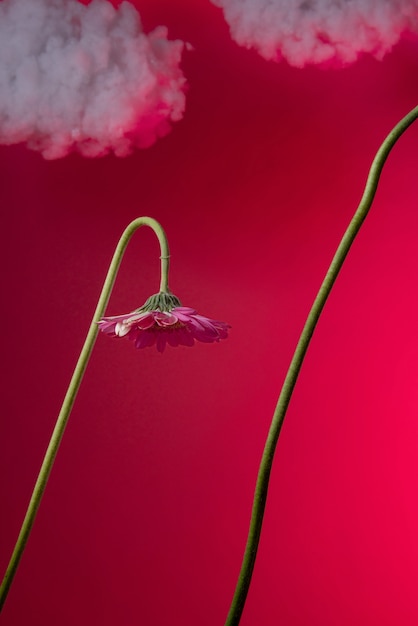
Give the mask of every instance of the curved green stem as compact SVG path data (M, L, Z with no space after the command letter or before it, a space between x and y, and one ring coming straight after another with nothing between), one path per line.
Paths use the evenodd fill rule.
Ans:
M376 155L371 167L362 199L340 243L310 311L285 378L272 420L261 461L256 485L249 531L243 560L235 592L225 626L234 626L239 624L248 592L256 557L262 525L272 464L278 439L286 412L307 350L316 325L335 281L351 246L370 208L374 198L383 166L393 146L399 138L418 116L418 105L397 124L382 144Z
M156 234L160 243L161 255L161 280L160 291L168 292L169 250L165 232L157 221L148 217L140 217L129 224L122 235L113 256L89 330L66 394L39 473L25 517L13 552L5 575L0 588L0 612L5 601L24 550L36 516L56 455L84 373L96 339L98 331L97 323L103 315L111 293L123 255L132 236L137 229L142 226L149 226Z

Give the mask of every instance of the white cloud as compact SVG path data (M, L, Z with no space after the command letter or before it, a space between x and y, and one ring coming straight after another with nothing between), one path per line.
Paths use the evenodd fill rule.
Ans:
M334 62L346 64L354 62L362 52L370 53L380 59L395 45L404 31L418 31L418 0L212 0L213 4L222 7L233 38L238 44L255 49L265 58L278 60L284 57L291 65L302 67L307 64L316 64Z
M0 144L26 142L30 148L39 150L47 160L62 157L74 149L89 157L101 156L112 151L118 156L126 156L135 147L147 147L170 130L170 122L182 119L185 105L184 87L185 79L179 67L183 46L182 41L168 41L166 27L159 27L147 35L143 33L139 16L132 4L124 1L117 10L107 0L93 0L87 7L74 0L1 0L0 5Z

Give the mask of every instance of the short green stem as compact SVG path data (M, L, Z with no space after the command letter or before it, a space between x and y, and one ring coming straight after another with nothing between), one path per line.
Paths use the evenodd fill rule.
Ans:
M3 606L17 569L31 531L60 443L90 356L98 333L98 327L97 323L104 313L126 248L134 232L141 226L148 226L154 231L159 240L161 252L161 278L160 291L168 292L169 252L167 240L164 230L156 220L148 217L140 217L129 224L122 235L113 256L89 330L66 394L39 473L25 517L5 575L0 588L0 612Z
M382 144L376 155L371 167L362 199L343 237L312 306L289 367L275 410L263 453L256 484L249 531L241 569L230 609L224 626L236 626L240 622L251 580L261 532L271 470L278 439L286 412L306 353L313 333L330 292L352 244L370 208L375 195L383 166L393 146L399 138L418 116L418 105L397 124Z

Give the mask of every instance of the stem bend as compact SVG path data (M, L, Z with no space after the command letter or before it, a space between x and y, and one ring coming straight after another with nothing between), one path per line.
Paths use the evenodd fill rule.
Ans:
M104 313L125 251L130 240L135 231L142 226L148 226L153 230L159 240L161 252L161 278L160 291L168 293L169 250L166 235L160 224L151 217L140 217L131 222L123 232L113 256L86 339L82 349L62 405L59 415L46 452L16 544L0 588L0 613L6 599L30 534L50 474L79 388L98 333L97 323Z

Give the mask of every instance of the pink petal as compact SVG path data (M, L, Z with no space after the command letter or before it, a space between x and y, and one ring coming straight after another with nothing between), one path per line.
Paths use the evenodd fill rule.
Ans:
M190 347L194 346L194 340L193 336L190 331L186 328L179 328L176 332L179 344L180 345L182 345Z
M171 330L173 331L167 331L166 333L166 337L167 343L173 347L177 347L179 344L179 333L175 330Z
M134 343L135 347L139 349L151 346L155 343L156 337L156 333L149 331L138 331L136 336L134 339Z
M197 333L193 333L194 338L199 341L201 342L208 343L212 343L220 340L218 336L214 337L204 333L200 333L196 332Z
M228 330L231 326L223 322L216 321L212 321L212 323L218 331L220 338L224 339L228 337Z
M189 316L192 315L196 314L198 312L194 309L189 307L176 307L172 309L172 311L176 316L178 313L180 314Z
M106 322L115 322L122 321L129 318L133 315L132 311L131 313L114 316L104 317L100 318L102 319L97 323Z
M155 321L154 320L155 311L151 311L141 314L140 318L135 321L135 327L141 330L146 330L154 326Z
M179 321L186 324L189 322L190 322L191 316L178 311L178 308L175 313L176 316L178 320Z
M106 334L115 335L115 323L103 320L99 320L98 325L99 329Z
M178 322L178 318L170 312L157 312L153 315L155 320L159 326L170 326L175 324Z
M212 326L207 318L203 318L202 316L195 315L190 321L192 326L193 326L194 332L205 335L212 338L213 341L219 337L217 330Z
M157 349L160 353L164 352L164 351L166 344L166 333L164 332L157 332L155 333L156 337L156 343Z
M117 322L115 328L115 333L117 336L122 337L126 335L131 331L132 327L130 324L127 324L123 322Z
M117 335L122 336L126 335L135 320L141 317L141 314L135 313L129 312L131 313L116 316L106 317L101 318L98 323L99 328L104 332L112 332Z

